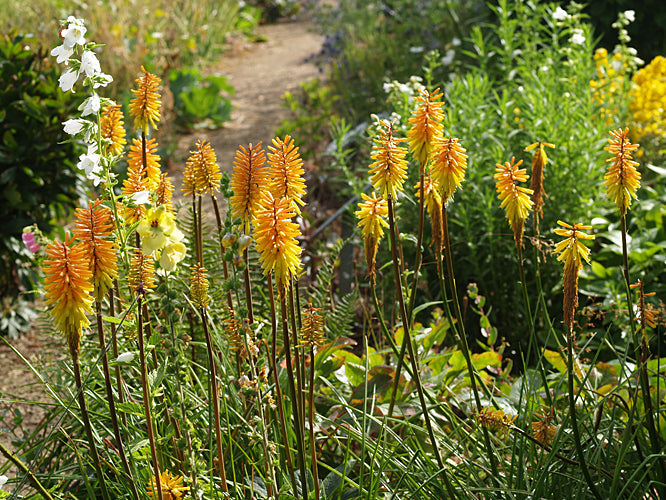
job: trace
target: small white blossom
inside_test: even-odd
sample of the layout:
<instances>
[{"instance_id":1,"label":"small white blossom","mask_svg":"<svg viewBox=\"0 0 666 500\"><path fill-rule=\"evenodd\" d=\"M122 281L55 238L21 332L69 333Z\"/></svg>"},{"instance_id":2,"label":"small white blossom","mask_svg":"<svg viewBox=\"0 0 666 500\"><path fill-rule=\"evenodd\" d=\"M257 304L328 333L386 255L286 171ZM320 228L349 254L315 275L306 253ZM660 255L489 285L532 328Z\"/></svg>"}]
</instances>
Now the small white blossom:
<instances>
[{"instance_id":1,"label":"small white blossom","mask_svg":"<svg viewBox=\"0 0 666 500\"><path fill-rule=\"evenodd\" d=\"M119 363L129 363L133 361L135 356L136 355L132 352L123 352L117 357L116 361Z\"/></svg>"},{"instance_id":2,"label":"small white blossom","mask_svg":"<svg viewBox=\"0 0 666 500\"><path fill-rule=\"evenodd\" d=\"M614 58L611 63L611 67L612 67L614 71L619 72L622 68L622 62L619 60L615 60Z\"/></svg>"},{"instance_id":3,"label":"small white blossom","mask_svg":"<svg viewBox=\"0 0 666 500\"><path fill-rule=\"evenodd\" d=\"M61 89L65 92L71 91L74 93L73 89L74 85L78 79L79 75L78 71L72 69L68 69L60 76L59 81L59 85Z\"/></svg>"},{"instance_id":4,"label":"small white blossom","mask_svg":"<svg viewBox=\"0 0 666 500\"><path fill-rule=\"evenodd\" d=\"M414 54L418 53L422 53L424 50L424 48L420 46L409 47L409 52Z\"/></svg>"},{"instance_id":5,"label":"small white blossom","mask_svg":"<svg viewBox=\"0 0 666 500\"><path fill-rule=\"evenodd\" d=\"M130 201L135 205L141 205L146 204L150 202L149 196L150 192L146 190L133 193L126 198Z\"/></svg>"},{"instance_id":6,"label":"small white blossom","mask_svg":"<svg viewBox=\"0 0 666 500\"><path fill-rule=\"evenodd\" d=\"M92 114L96 115L100 108L101 107L100 98L98 94L94 94L88 98L80 105L78 109L82 111L81 116L87 116Z\"/></svg>"},{"instance_id":7,"label":"small white blossom","mask_svg":"<svg viewBox=\"0 0 666 500\"><path fill-rule=\"evenodd\" d=\"M63 123L63 128L66 133L70 135L76 135L82 131L86 122L85 120L77 119L69 119Z\"/></svg>"},{"instance_id":8,"label":"small white blossom","mask_svg":"<svg viewBox=\"0 0 666 500\"><path fill-rule=\"evenodd\" d=\"M103 73L99 72L101 73L96 74L93 79L94 82L93 87L95 89L99 88L100 86L104 87L113 81L113 77L110 75Z\"/></svg>"},{"instance_id":9,"label":"small white blossom","mask_svg":"<svg viewBox=\"0 0 666 500\"><path fill-rule=\"evenodd\" d=\"M50 53L52 57L53 56L57 58L56 61L59 64L63 63L68 64L68 59L72 56L73 52L73 48L67 46L63 44L54 48Z\"/></svg>"},{"instance_id":10,"label":"small white blossom","mask_svg":"<svg viewBox=\"0 0 666 500\"><path fill-rule=\"evenodd\" d=\"M558 21L566 20L569 16L569 14L560 6L559 5L553 13L553 18Z\"/></svg>"},{"instance_id":11,"label":"small white blossom","mask_svg":"<svg viewBox=\"0 0 666 500\"><path fill-rule=\"evenodd\" d=\"M582 29L573 29L573 34L570 39L571 43L579 45L583 45L585 42L585 37Z\"/></svg>"},{"instance_id":12,"label":"small white blossom","mask_svg":"<svg viewBox=\"0 0 666 500\"><path fill-rule=\"evenodd\" d=\"M84 170L87 178L92 181L96 187L100 183L102 179L98 174L103 170L100 161L101 157L97 152L97 147L95 143L88 146L88 153L80 155L77 167L82 170Z\"/></svg>"},{"instance_id":13,"label":"small white blossom","mask_svg":"<svg viewBox=\"0 0 666 500\"><path fill-rule=\"evenodd\" d=\"M63 44L68 47L73 47L78 44L82 46L86 43L84 37L88 29L84 25L82 19L75 19L72 15L67 19L68 27L62 30L60 34L64 39Z\"/></svg>"},{"instance_id":14,"label":"small white blossom","mask_svg":"<svg viewBox=\"0 0 666 500\"><path fill-rule=\"evenodd\" d=\"M4 485L8 481L8 477L5 475L0 475L0 488L1 490Z\"/></svg>"},{"instance_id":15,"label":"small white blossom","mask_svg":"<svg viewBox=\"0 0 666 500\"><path fill-rule=\"evenodd\" d=\"M85 72L86 76L91 77L101 73L101 67L99 62L95 54L91 51L84 51L81 58L81 71Z\"/></svg>"},{"instance_id":16,"label":"small white blossom","mask_svg":"<svg viewBox=\"0 0 666 500\"><path fill-rule=\"evenodd\" d=\"M455 50L451 49L447 50L447 51L445 56L441 58L441 60L442 64L446 66L450 65L453 61L455 56Z\"/></svg>"},{"instance_id":17,"label":"small white blossom","mask_svg":"<svg viewBox=\"0 0 666 500\"><path fill-rule=\"evenodd\" d=\"M454 37L451 42L453 46L460 46L462 42L461 41L459 38L455 37Z\"/></svg>"},{"instance_id":18,"label":"small white blossom","mask_svg":"<svg viewBox=\"0 0 666 500\"><path fill-rule=\"evenodd\" d=\"M383 87L384 92L388 94L389 93L394 89L394 84L392 83L385 83L384 82Z\"/></svg>"},{"instance_id":19,"label":"small white blossom","mask_svg":"<svg viewBox=\"0 0 666 500\"><path fill-rule=\"evenodd\" d=\"M635 21L635 11L633 10L628 10L624 12L624 16L627 20L630 23Z\"/></svg>"}]
</instances>

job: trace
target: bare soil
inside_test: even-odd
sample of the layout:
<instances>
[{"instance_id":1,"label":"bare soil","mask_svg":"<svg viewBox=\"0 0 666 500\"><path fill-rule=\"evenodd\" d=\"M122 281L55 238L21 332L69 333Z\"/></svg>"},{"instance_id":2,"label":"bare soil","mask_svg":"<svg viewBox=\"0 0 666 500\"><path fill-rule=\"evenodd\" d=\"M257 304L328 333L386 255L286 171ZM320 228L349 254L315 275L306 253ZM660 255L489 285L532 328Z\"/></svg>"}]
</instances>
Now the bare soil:
<instances>
[{"instance_id":1,"label":"bare soil","mask_svg":"<svg viewBox=\"0 0 666 500\"><path fill-rule=\"evenodd\" d=\"M221 170L231 172L235 153L239 145L257 144L260 140L266 145L271 143L276 128L290 113L281 104L281 96L287 91L295 91L301 82L317 75L317 68L307 58L320 50L322 38L313 32L311 23L302 19L258 27L258 34L265 42L239 44L223 57L213 72L227 77L229 82L236 90L232 98L233 109L230 121L220 130L201 130L178 137L176 154L169 172L178 194L181 190L183 168L190 151L194 149L197 140L208 140L215 150ZM47 392L23 360L0 339L0 442L12 450L43 421L45 413L44 407L52 401ZM43 335L38 329L33 329L18 339L8 342L39 370L54 360L66 357L67 350L64 340ZM17 473L14 467L3 473L5 458L0 453L0 473L13 477Z\"/></svg>"}]
</instances>

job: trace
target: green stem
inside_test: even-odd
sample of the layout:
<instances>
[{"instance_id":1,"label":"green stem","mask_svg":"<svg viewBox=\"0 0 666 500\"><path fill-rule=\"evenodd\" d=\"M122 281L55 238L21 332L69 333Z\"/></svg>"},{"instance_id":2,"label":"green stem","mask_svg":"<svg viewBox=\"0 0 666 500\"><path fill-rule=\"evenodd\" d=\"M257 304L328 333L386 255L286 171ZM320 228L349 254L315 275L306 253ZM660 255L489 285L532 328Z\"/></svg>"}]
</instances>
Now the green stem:
<instances>
[{"instance_id":1,"label":"green stem","mask_svg":"<svg viewBox=\"0 0 666 500\"><path fill-rule=\"evenodd\" d=\"M292 365L288 320L288 315L286 299L287 291L283 285L278 291L281 307L283 338L288 378L289 385L293 403L292 408L292 413L294 418L297 449L301 472L301 490L303 500L308 500L307 467L305 460L304 445L303 426L301 420L300 398L295 385L294 369ZM297 495L296 489L293 496Z\"/></svg>"},{"instance_id":2,"label":"green stem","mask_svg":"<svg viewBox=\"0 0 666 500\"><path fill-rule=\"evenodd\" d=\"M455 493L441 458L424 395L424 391L420 377L417 354L414 349L411 337L411 331L404 300L400 270L397 252L394 218L394 209L392 196L388 195L388 201L389 229L390 236L394 275L394 279L399 305L400 314L403 326L403 347L406 343L409 352L409 356L417 391L421 405L422 411L435 457L446 488L451 498L455 498ZM399 377L398 372L395 377ZM405 352L404 348L400 351Z\"/></svg>"},{"instance_id":3,"label":"green stem","mask_svg":"<svg viewBox=\"0 0 666 500\"><path fill-rule=\"evenodd\" d=\"M205 308L201 307L199 311L202 320L202 324L206 340L207 350L208 354L210 391L211 393L213 405L217 452L218 458L218 471L220 475L223 490L226 494L228 490L224 460L224 456L222 442L222 434L220 424L220 412L219 393L217 379L217 372L214 354L212 337L208 328L207 315Z\"/></svg>"},{"instance_id":4,"label":"green stem","mask_svg":"<svg viewBox=\"0 0 666 500\"><path fill-rule=\"evenodd\" d=\"M141 371L141 377L143 400L144 409L146 417L146 424L153 465L157 498L163 498L162 486L160 476L160 467L158 459L153 425L151 413L151 402L150 391L148 383L147 368L144 344L143 319L142 295L139 296L137 303L137 334L139 350Z\"/></svg>"},{"instance_id":5,"label":"green stem","mask_svg":"<svg viewBox=\"0 0 666 500\"><path fill-rule=\"evenodd\" d=\"M121 436L116 409L109 367L102 316L102 307L100 302L96 300L96 313L98 336L102 359L102 363L107 399L112 426L122 464L126 474L132 494L135 500L139 500L139 496L125 451L125 447Z\"/></svg>"},{"instance_id":6,"label":"green stem","mask_svg":"<svg viewBox=\"0 0 666 500\"><path fill-rule=\"evenodd\" d=\"M315 372L314 359L315 355L313 346L311 344L310 349L310 369L309 392L309 413L308 417L309 421L310 441L312 468L314 482L315 500L320 500L320 492L318 470L315 436L314 405L314 394Z\"/></svg>"},{"instance_id":7,"label":"green stem","mask_svg":"<svg viewBox=\"0 0 666 500\"><path fill-rule=\"evenodd\" d=\"M422 244L425 212L424 177L425 165L421 165L420 168L419 179L419 217L415 261L414 270L412 278L412 286L409 298L409 306L407 310L407 315L411 321L410 325L413 325L414 320L413 313L415 303L417 287L422 259Z\"/></svg>"},{"instance_id":8,"label":"green stem","mask_svg":"<svg viewBox=\"0 0 666 500\"><path fill-rule=\"evenodd\" d=\"M98 478L102 494L103 500L110 500L98 452L96 446L84 395L79 360L79 353L77 349L70 345L70 352L73 363L73 368L77 390L77 397L86 434L89 445L92 458Z\"/></svg>"}]
</instances>

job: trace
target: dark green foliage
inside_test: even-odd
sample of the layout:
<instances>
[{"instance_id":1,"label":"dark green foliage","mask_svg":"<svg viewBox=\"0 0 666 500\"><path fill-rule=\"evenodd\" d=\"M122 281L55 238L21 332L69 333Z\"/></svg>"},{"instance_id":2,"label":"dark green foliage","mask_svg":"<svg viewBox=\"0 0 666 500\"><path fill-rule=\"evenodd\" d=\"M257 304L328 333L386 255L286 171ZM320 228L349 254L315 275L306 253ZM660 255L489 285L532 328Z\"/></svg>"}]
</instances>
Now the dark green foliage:
<instances>
[{"instance_id":1,"label":"dark green foliage","mask_svg":"<svg viewBox=\"0 0 666 500\"><path fill-rule=\"evenodd\" d=\"M74 164L81 147L74 143L62 143L68 139L61 124L75 111L78 102L64 95L58 88L59 70L48 66L46 50L29 46L35 42L29 36L6 32L0 39L0 79L3 83L3 90L0 94L0 191L2 198L0 210L0 296L16 295L20 289L31 288L31 280L23 265L31 255L21 244L21 232L26 225L37 224L42 231L50 232L56 222L68 216L76 205L80 195L79 176Z\"/></svg>"}]
</instances>

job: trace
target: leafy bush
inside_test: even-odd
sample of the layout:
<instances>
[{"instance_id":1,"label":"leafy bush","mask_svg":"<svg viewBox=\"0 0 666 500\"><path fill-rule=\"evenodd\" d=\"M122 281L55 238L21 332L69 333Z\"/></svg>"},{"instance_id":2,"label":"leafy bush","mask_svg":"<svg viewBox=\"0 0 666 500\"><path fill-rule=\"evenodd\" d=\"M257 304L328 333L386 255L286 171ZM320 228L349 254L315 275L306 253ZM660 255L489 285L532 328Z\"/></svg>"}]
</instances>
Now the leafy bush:
<instances>
[{"instance_id":1,"label":"leafy bush","mask_svg":"<svg viewBox=\"0 0 666 500\"><path fill-rule=\"evenodd\" d=\"M16 335L19 328L26 326L30 313L22 310L26 306L17 295L20 291L32 290L35 276L27 265L31 262L32 253L25 248L21 240L22 229L34 223L47 234L63 219L68 217L82 195L80 178L73 162L82 148L73 142L62 143L70 138L63 131L62 123L76 110L78 102L65 97L58 87L59 72L47 63L45 52L35 46L36 41L29 36L5 32L0 40L0 76L5 85L0 97L0 189L3 201L0 212L3 223L0 230L0 294L5 304L0 330Z\"/></svg>"}]
</instances>

